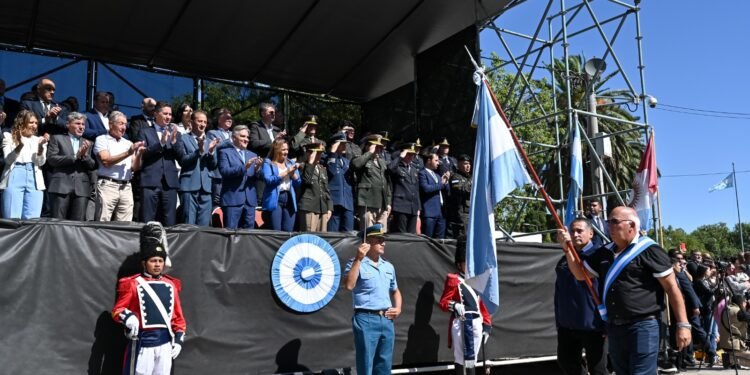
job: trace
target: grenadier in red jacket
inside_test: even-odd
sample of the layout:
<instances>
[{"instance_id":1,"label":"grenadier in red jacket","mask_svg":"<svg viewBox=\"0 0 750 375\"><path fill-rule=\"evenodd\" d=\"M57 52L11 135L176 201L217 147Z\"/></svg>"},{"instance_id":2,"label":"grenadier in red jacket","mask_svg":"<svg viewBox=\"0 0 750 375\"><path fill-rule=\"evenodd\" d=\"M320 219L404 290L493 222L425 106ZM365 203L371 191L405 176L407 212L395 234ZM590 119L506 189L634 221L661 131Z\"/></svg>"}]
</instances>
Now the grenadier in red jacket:
<instances>
[{"instance_id":1,"label":"grenadier in red jacket","mask_svg":"<svg viewBox=\"0 0 750 375\"><path fill-rule=\"evenodd\" d=\"M466 262L466 238L463 236L458 239L455 257L455 263L459 273L447 275L443 292L439 304L443 311L452 312L449 327L449 348L452 344L454 353L455 371L457 375L474 375L474 370L480 348L482 344L486 343L491 327L491 318L485 306L477 292L465 282Z\"/></svg>"},{"instance_id":2,"label":"grenadier in red jacket","mask_svg":"<svg viewBox=\"0 0 750 375\"><path fill-rule=\"evenodd\" d=\"M123 374L164 375L170 374L173 360L180 354L186 328L179 296L181 285L179 279L162 274L167 255L162 244L153 242L141 243L141 256L144 272L120 279L118 283L117 301L112 311L112 316L115 321L125 326L125 334L131 341L126 350L123 369Z\"/></svg>"}]
</instances>

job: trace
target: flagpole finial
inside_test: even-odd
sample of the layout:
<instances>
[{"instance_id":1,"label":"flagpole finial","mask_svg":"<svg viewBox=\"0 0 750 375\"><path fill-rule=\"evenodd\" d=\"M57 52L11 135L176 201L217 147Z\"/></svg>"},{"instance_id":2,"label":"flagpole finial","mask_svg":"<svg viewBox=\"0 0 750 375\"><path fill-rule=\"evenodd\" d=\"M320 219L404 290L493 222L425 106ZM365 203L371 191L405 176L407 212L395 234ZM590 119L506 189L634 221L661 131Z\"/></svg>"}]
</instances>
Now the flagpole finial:
<instances>
[{"instance_id":1,"label":"flagpole finial","mask_svg":"<svg viewBox=\"0 0 750 375\"><path fill-rule=\"evenodd\" d=\"M480 85L482 81L486 78L484 73L485 71L484 67L479 66L470 51L466 45L464 45L466 51L475 69L475 71L473 75L473 82L478 86Z\"/></svg>"}]
</instances>

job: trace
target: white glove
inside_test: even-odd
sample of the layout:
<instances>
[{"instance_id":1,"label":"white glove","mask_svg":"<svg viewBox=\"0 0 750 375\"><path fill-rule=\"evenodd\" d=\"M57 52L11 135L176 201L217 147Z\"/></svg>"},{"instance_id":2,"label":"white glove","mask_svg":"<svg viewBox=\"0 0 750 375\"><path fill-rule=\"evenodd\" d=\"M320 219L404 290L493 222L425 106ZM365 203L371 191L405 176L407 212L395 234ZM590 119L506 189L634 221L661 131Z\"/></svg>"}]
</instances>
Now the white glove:
<instances>
[{"instance_id":1,"label":"white glove","mask_svg":"<svg viewBox=\"0 0 750 375\"><path fill-rule=\"evenodd\" d=\"M486 331L482 333L483 342L482 340L483 345L486 345L489 339L490 335L490 333Z\"/></svg>"},{"instance_id":2,"label":"white glove","mask_svg":"<svg viewBox=\"0 0 750 375\"><path fill-rule=\"evenodd\" d=\"M137 318L135 315L131 315L126 319L125 324L126 330L126 335L129 339L133 340L137 338L138 337L139 329L139 323Z\"/></svg>"},{"instance_id":3,"label":"white glove","mask_svg":"<svg viewBox=\"0 0 750 375\"><path fill-rule=\"evenodd\" d=\"M181 351L182 345L176 343L172 345L172 349L171 353L172 359L176 359L179 355Z\"/></svg>"},{"instance_id":4,"label":"white glove","mask_svg":"<svg viewBox=\"0 0 750 375\"><path fill-rule=\"evenodd\" d=\"M459 303L455 303L453 307L455 315L459 317L464 317L465 313L465 308L463 304Z\"/></svg>"}]
</instances>

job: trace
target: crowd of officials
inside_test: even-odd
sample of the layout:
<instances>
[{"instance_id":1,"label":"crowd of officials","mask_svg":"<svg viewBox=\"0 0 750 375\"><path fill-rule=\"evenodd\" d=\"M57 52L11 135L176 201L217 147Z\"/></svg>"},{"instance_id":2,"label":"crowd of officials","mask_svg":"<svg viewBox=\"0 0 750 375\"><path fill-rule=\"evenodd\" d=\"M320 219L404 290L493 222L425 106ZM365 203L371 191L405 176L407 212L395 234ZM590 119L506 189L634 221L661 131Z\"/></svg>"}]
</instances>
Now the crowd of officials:
<instances>
[{"instance_id":1,"label":"crowd of officials","mask_svg":"<svg viewBox=\"0 0 750 375\"><path fill-rule=\"evenodd\" d=\"M19 102L5 96L5 83L0 79L0 122L3 126L2 155L2 217L22 219L45 217L84 221L158 221L167 226L182 223L251 229L262 223L262 228L287 231L350 231L379 223L390 232L422 233L434 238L457 237L465 231L471 191L471 159L465 154L456 159L450 155L450 143L445 137L424 148L419 139L392 144L387 131L356 137L354 124L348 121L338 123L333 136L325 140L317 138L317 128L323 124L316 114L307 115L291 135L277 125L275 105L260 103L258 120L250 125L235 124L230 109L218 108L208 112L193 109L188 103L177 106L147 98L142 101L142 113L128 118L114 107L114 94L107 92L95 92L93 107L81 112L74 97L60 103L55 100L56 85L50 78L42 78Z\"/></svg>"}]
</instances>

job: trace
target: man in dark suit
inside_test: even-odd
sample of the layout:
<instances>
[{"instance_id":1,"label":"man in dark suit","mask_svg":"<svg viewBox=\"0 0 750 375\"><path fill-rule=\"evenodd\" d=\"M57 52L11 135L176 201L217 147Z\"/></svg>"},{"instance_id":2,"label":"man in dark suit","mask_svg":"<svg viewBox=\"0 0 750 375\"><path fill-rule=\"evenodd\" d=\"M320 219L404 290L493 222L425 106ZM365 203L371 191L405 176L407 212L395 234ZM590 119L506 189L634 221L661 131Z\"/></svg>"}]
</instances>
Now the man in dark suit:
<instances>
[{"instance_id":1,"label":"man in dark suit","mask_svg":"<svg viewBox=\"0 0 750 375\"><path fill-rule=\"evenodd\" d=\"M257 194L255 190L255 181L262 163L263 159L247 149L250 140L249 129L244 125L239 125L234 128L232 136L232 147L224 147L218 151L219 170L223 178L221 192L221 206L225 216L225 227L230 229L243 228L253 229L255 225L255 210L257 206Z\"/></svg>"},{"instance_id":2,"label":"man in dark suit","mask_svg":"<svg viewBox=\"0 0 750 375\"><path fill-rule=\"evenodd\" d=\"M156 100L149 97L143 99L141 107L143 114L132 116L126 130L125 138L134 143L140 142L144 141L140 137L140 133L141 129L153 127L154 117L154 111L156 104ZM132 217L136 219L140 217L141 198L140 193L140 171L134 171L131 181L131 185L133 193L133 208Z\"/></svg>"},{"instance_id":3,"label":"man in dark suit","mask_svg":"<svg viewBox=\"0 0 750 375\"><path fill-rule=\"evenodd\" d=\"M48 134L52 135L57 134L64 134L67 130L67 125L66 120L68 111L53 99L56 91L55 83L50 78L41 78L37 85L37 100L28 100L22 102L22 109L32 110L37 116L39 121L38 130L38 135Z\"/></svg>"},{"instance_id":4,"label":"man in dark suit","mask_svg":"<svg viewBox=\"0 0 750 375\"><path fill-rule=\"evenodd\" d=\"M177 189L179 188L178 173L176 161L181 159L184 152L184 148L180 134L175 125L171 123L172 113L170 104L165 102L157 102L154 113L154 127L140 129L140 135L146 147L142 157L141 178L141 222L158 221L167 226L175 225L176 219Z\"/></svg>"},{"instance_id":5,"label":"man in dark suit","mask_svg":"<svg viewBox=\"0 0 750 375\"><path fill-rule=\"evenodd\" d=\"M389 232L416 233L416 226L420 211L419 187L419 170L414 167L412 160L416 156L416 151L412 144L407 144L408 147L401 150L399 154L392 159L389 165L391 180L393 186L392 195L392 219Z\"/></svg>"},{"instance_id":6,"label":"man in dark suit","mask_svg":"<svg viewBox=\"0 0 750 375\"><path fill-rule=\"evenodd\" d=\"M142 114L136 115L131 117L126 133L126 137L133 143L143 140L139 138L141 129L153 127L154 118L154 112L156 104L156 100L149 97L143 99L141 107L142 111Z\"/></svg>"},{"instance_id":7,"label":"man in dark suit","mask_svg":"<svg viewBox=\"0 0 750 375\"><path fill-rule=\"evenodd\" d=\"M274 125L273 122L276 118L276 107L270 103L260 103L260 121L253 124L250 128L250 150L263 158L267 157L270 150L271 152L271 144L276 139L286 137L286 131L283 131Z\"/></svg>"},{"instance_id":8,"label":"man in dark suit","mask_svg":"<svg viewBox=\"0 0 750 375\"><path fill-rule=\"evenodd\" d=\"M425 158L425 168L419 172L420 195L422 203L422 234L434 238L444 238L445 234L446 224L443 207L446 201L449 188L449 171L438 176L440 162L437 154L428 152Z\"/></svg>"},{"instance_id":9,"label":"man in dark suit","mask_svg":"<svg viewBox=\"0 0 750 375\"><path fill-rule=\"evenodd\" d=\"M21 106L19 102L5 96L6 84L4 80L0 79L0 127L5 131L9 131L12 127L13 123L18 112L20 112Z\"/></svg>"},{"instance_id":10,"label":"man in dark suit","mask_svg":"<svg viewBox=\"0 0 750 375\"><path fill-rule=\"evenodd\" d=\"M106 92L100 91L95 93L94 98L94 106L86 112L86 128L82 137L95 142L96 137L107 133L109 128L108 116L112 107L111 96Z\"/></svg>"},{"instance_id":11,"label":"man in dark suit","mask_svg":"<svg viewBox=\"0 0 750 375\"><path fill-rule=\"evenodd\" d=\"M438 148L437 153L439 158L440 164L438 170L438 174L443 175L447 171L452 174L458 171L458 164L456 159L449 155L450 149L450 145L447 138L442 138L435 144Z\"/></svg>"},{"instance_id":12,"label":"man in dark suit","mask_svg":"<svg viewBox=\"0 0 750 375\"><path fill-rule=\"evenodd\" d=\"M184 152L180 160L181 172L179 177L181 198L184 222L188 224L195 224L201 226L208 226L210 221L212 204L211 193L213 172L217 170L217 165L215 151L220 139L206 140L205 131L208 124L207 114L200 110L192 113L191 118L192 123L191 132L182 136Z\"/></svg>"},{"instance_id":13,"label":"man in dark suit","mask_svg":"<svg viewBox=\"0 0 750 375\"><path fill-rule=\"evenodd\" d=\"M47 151L47 164L50 168L48 190L51 207L51 216L54 218L83 221L85 217L87 204L92 190L92 185L90 181L90 173L95 169L96 164L90 153L92 142L82 138L86 116L77 112L73 112L68 115L68 134L61 134L53 135L50 139Z\"/></svg>"},{"instance_id":14,"label":"man in dark suit","mask_svg":"<svg viewBox=\"0 0 750 375\"><path fill-rule=\"evenodd\" d=\"M589 202L589 213L585 216L591 221L594 231L594 235L592 242L595 248L598 248L605 244L610 242L608 238L609 235L608 228L602 214L602 205L598 199L594 199Z\"/></svg>"}]
</instances>

